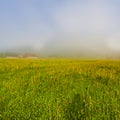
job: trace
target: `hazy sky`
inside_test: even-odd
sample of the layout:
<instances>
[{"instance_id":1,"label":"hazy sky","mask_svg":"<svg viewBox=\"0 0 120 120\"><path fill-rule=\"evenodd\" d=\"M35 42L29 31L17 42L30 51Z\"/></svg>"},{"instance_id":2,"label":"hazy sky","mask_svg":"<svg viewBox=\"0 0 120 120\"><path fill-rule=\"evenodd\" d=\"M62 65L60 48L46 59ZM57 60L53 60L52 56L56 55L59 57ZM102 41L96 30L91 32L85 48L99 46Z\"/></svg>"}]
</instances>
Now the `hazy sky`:
<instances>
[{"instance_id":1,"label":"hazy sky","mask_svg":"<svg viewBox=\"0 0 120 120\"><path fill-rule=\"evenodd\" d=\"M120 51L120 0L0 0L0 49L6 49L14 47L23 46L30 46L34 47L38 49L45 49L52 52L55 51L65 51L86 50L99 51L107 49L111 49L115 51Z\"/></svg>"}]
</instances>

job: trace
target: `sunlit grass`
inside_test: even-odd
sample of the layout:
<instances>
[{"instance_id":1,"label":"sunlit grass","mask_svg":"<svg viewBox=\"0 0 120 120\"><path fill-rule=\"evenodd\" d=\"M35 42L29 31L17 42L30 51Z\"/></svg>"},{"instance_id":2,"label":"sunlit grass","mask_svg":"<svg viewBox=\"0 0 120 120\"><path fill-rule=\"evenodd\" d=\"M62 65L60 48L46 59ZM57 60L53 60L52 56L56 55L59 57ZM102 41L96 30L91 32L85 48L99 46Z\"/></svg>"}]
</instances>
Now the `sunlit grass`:
<instances>
[{"instance_id":1,"label":"sunlit grass","mask_svg":"<svg viewBox=\"0 0 120 120\"><path fill-rule=\"evenodd\" d=\"M81 120L79 119L86 120L100 120L102 119L107 120L111 119L116 120L120 120L120 61L114 60L109 61L107 60L89 60L67 59L38 59L34 60L26 59L0 59L0 119L5 120L22 119L26 119L55 120Z\"/></svg>"}]
</instances>

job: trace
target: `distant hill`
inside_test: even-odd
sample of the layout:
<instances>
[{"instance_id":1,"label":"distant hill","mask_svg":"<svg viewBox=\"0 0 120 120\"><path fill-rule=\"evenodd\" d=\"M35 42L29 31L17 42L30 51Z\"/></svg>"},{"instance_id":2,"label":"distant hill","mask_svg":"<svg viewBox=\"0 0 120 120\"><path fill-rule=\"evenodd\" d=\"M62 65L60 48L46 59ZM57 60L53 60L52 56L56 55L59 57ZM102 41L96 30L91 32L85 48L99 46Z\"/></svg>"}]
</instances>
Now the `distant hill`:
<instances>
[{"instance_id":1,"label":"distant hill","mask_svg":"<svg viewBox=\"0 0 120 120\"><path fill-rule=\"evenodd\" d=\"M23 47L8 48L10 49L0 51L0 57L21 57L25 58L30 57L34 58L41 57L72 57L87 58L102 58L111 59L115 58L116 59L120 59L120 52L113 51L109 49L105 48L106 49L97 50L99 51L92 49L87 50L83 49L85 50L82 49L70 50L66 48L67 49L61 49L63 48L57 49L52 48L54 47L48 47L47 49L43 50L36 49L30 46L21 46Z\"/></svg>"}]
</instances>

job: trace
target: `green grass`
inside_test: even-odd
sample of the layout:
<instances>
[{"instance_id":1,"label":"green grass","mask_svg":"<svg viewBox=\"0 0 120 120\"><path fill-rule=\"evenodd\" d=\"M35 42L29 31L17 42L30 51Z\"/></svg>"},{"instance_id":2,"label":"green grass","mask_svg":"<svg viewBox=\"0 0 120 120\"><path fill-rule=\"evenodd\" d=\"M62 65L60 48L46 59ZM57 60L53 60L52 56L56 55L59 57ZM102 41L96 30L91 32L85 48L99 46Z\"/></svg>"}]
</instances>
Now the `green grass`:
<instances>
[{"instance_id":1,"label":"green grass","mask_svg":"<svg viewBox=\"0 0 120 120\"><path fill-rule=\"evenodd\" d=\"M63 120L120 120L120 61L110 60L86 60L64 59L42 59L38 60L18 59L0 59L0 119L3 120Z\"/></svg>"}]
</instances>

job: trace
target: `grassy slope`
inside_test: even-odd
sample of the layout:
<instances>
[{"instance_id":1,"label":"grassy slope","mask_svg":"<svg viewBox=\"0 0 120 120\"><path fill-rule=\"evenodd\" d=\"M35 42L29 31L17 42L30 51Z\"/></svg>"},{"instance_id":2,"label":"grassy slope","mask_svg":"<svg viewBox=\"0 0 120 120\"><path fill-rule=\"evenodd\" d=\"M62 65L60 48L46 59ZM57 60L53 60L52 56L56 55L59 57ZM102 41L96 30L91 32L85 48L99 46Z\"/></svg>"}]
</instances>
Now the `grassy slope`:
<instances>
[{"instance_id":1,"label":"grassy slope","mask_svg":"<svg viewBox=\"0 0 120 120\"><path fill-rule=\"evenodd\" d=\"M108 119L120 119L120 61L93 60L87 60L53 59L30 60L20 59L0 59L0 119L6 120L9 119L11 120L16 119L23 119L28 120L32 119L51 120L71 120L86 119L90 120L91 119L95 120Z\"/></svg>"}]
</instances>

